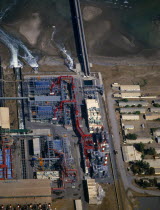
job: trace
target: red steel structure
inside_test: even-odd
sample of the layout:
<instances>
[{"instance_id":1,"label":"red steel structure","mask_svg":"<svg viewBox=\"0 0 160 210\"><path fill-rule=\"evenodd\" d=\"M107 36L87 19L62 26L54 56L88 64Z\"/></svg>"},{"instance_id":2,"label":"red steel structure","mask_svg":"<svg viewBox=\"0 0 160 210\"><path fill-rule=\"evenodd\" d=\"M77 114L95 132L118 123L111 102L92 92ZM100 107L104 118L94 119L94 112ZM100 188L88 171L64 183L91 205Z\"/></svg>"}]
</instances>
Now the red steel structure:
<instances>
[{"instance_id":1,"label":"red steel structure","mask_svg":"<svg viewBox=\"0 0 160 210\"><path fill-rule=\"evenodd\" d=\"M58 77L58 79L57 84L61 84L62 79L63 80L65 80L69 81L72 86L72 100L69 100L61 101L60 108L62 111L64 103L69 103L74 104L75 114L75 116L76 128L78 132L81 137L81 142L83 145L84 149L84 153L87 159L88 159L88 150L94 149L94 143L92 138L92 134L88 134L84 133L84 132L80 126L80 120L81 116L80 118L79 113L77 106L77 102L75 93L74 89L75 90L74 80L73 76L62 76Z\"/></svg>"}]
</instances>

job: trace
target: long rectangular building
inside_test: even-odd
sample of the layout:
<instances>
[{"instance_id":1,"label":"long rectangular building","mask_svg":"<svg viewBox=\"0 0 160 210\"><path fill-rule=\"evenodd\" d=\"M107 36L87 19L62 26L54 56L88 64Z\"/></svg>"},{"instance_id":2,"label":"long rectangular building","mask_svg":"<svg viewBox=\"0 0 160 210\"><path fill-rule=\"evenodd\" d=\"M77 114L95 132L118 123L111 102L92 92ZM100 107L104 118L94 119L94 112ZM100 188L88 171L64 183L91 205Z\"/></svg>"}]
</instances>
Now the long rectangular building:
<instances>
[{"instance_id":1,"label":"long rectangular building","mask_svg":"<svg viewBox=\"0 0 160 210\"><path fill-rule=\"evenodd\" d=\"M49 180L28 179L22 179L20 180L15 180L8 182L4 181L0 181L0 203L5 205L8 204L13 204L11 205L18 204L18 203L22 205L28 203L33 203L31 204L38 203L50 203L52 202L51 195L51 181Z\"/></svg>"},{"instance_id":2,"label":"long rectangular building","mask_svg":"<svg viewBox=\"0 0 160 210\"><path fill-rule=\"evenodd\" d=\"M129 101L125 102L123 101L119 101L118 103L120 107L133 106L141 106L145 107L149 105L150 104L146 101L142 101L136 100L138 101L133 100L135 101Z\"/></svg>"},{"instance_id":3,"label":"long rectangular building","mask_svg":"<svg viewBox=\"0 0 160 210\"><path fill-rule=\"evenodd\" d=\"M132 107L134 108L120 108L120 113L133 113L138 112L142 114L143 114L147 111L146 110L145 108L140 108L136 107L138 108Z\"/></svg>"},{"instance_id":4,"label":"long rectangular building","mask_svg":"<svg viewBox=\"0 0 160 210\"><path fill-rule=\"evenodd\" d=\"M130 91L131 92L136 91L140 91L140 86L138 85L120 85L120 91Z\"/></svg>"},{"instance_id":5,"label":"long rectangular building","mask_svg":"<svg viewBox=\"0 0 160 210\"><path fill-rule=\"evenodd\" d=\"M126 99L124 98L129 99L130 97L130 99L134 98L132 99L136 98L134 99L139 98L141 97L141 93L139 92L120 92L122 93L117 93L113 94L113 97L118 98Z\"/></svg>"},{"instance_id":6,"label":"long rectangular building","mask_svg":"<svg viewBox=\"0 0 160 210\"><path fill-rule=\"evenodd\" d=\"M160 119L160 114L154 113L149 113L151 114L146 114L145 116L146 120L155 120Z\"/></svg>"},{"instance_id":7,"label":"long rectangular building","mask_svg":"<svg viewBox=\"0 0 160 210\"><path fill-rule=\"evenodd\" d=\"M126 139L126 143L128 144L132 144L141 143L141 142L145 144L150 143L148 142L152 143L153 141L153 139L151 138L144 137L140 137L135 140Z\"/></svg>"},{"instance_id":8,"label":"long rectangular building","mask_svg":"<svg viewBox=\"0 0 160 210\"><path fill-rule=\"evenodd\" d=\"M139 120L139 115L131 114L122 114L121 117L122 120L128 120L126 121L133 120Z\"/></svg>"}]
</instances>

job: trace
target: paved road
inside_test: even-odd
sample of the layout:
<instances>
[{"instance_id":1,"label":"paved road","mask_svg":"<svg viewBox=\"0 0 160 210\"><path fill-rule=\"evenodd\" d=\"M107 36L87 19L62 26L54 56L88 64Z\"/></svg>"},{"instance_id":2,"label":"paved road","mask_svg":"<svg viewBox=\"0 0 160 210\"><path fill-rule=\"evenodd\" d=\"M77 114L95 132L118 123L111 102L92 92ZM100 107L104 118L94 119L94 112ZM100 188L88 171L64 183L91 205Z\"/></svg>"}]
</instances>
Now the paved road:
<instances>
[{"instance_id":1,"label":"paved road","mask_svg":"<svg viewBox=\"0 0 160 210\"><path fill-rule=\"evenodd\" d=\"M155 196L160 196L160 192L156 191L148 190L141 189L132 184L134 177L135 176L131 176L128 174L127 173L125 169L123 160L121 151L120 142L119 130L118 126L118 122L116 118L114 105L115 103L115 102L112 97L112 92L109 92L107 95L108 110L109 118L111 123L113 136L112 135L112 139L111 139L114 145L114 149L118 151L118 154L116 155L115 156L118 168L118 172L117 173L119 172L121 176L121 178L123 182L125 190L130 189L136 192L150 195Z\"/></svg>"}]
</instances>

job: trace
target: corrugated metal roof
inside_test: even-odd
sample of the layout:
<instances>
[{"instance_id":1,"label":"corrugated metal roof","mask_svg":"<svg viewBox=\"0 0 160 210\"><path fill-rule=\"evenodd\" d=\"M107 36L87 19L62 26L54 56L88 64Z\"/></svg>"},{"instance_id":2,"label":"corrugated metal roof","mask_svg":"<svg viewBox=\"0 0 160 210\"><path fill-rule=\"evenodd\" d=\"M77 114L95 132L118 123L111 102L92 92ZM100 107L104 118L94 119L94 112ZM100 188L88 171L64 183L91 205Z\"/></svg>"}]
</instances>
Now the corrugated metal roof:
<instances>
[{"instance_id":1,"label":"corrugated metal roof","mask_svg":"<svg viewBox=\"0 0 160 210\"><path fill-rule=\"evenodd\" d=\"M120 85L120 89L123 91L124 90L131 91L135 90L136 91L140 91L140 86L138 85Z\"/></svg>"},{"instance_id":2,"label":"corrugated metal roof","mask_svg":"<svg viewBox=\"0 0 160 210\"><path fill-rule=\"evenodd\" d=\"M134 98L138 97L137 98L141 96L141 93L139 92L122 92L121 95L122 98L133 98L136 97Z\"/></svg>"},{"instance_id":3,"label":"corrugated metal roof","mask_svg":"<svg viewBox=\"0 0 160 210\"><path fill-rule=\"evenodd\" d=\"M138 108L135 107L131 108L120 108L120 112L123 113L127 113L131 112L131 113L139 111L141 113L145 113L146 111L146 109L144 108Z\"/></svg>"},{"instance_id":4,"label":"corrugated metal roof","mask_svg":"<svg viewBox=\"0 0 160 210\"><path fill-rule=\"evenodd\" d=\"M54 102L58 101L61 101L61 97L59 96L35 96L35 101L56 101Z\"/></svg>"},{"instance_id":5,"label":"corrugated metal roof","mask_svg":"<svg viewBox=\"0 0 160 210\"><path fill-rule=\"evenodd\" d=\"M122 114L121 116L123 120L139 120L139 115L129 114Z\"/></svg>"}]
</instances>

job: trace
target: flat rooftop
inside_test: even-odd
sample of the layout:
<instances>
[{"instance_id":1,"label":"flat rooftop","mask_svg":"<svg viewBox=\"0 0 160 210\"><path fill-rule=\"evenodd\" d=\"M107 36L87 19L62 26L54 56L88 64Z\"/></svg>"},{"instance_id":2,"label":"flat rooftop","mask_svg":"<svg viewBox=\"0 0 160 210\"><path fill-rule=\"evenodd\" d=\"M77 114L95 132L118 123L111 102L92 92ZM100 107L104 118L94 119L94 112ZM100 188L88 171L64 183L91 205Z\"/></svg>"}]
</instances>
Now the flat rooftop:
<instances>
[{"instance_id":1,"label":"flat rooftop","mask_svg":"<svg viewBox=\"0 0 160 210\"><path fill-rule=\"evenodd\" d=\"M50 185L51 181L49 180L28 179L22 179L22 180L2 181L0 181L0 203L4 203L3 204L7 203L12 204L17 203L17 199L20 204L32 203L36 201L37 202L43 203L47 202L51 202L51 189Z\"/></svg>"}]
</instances>

